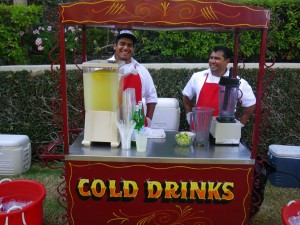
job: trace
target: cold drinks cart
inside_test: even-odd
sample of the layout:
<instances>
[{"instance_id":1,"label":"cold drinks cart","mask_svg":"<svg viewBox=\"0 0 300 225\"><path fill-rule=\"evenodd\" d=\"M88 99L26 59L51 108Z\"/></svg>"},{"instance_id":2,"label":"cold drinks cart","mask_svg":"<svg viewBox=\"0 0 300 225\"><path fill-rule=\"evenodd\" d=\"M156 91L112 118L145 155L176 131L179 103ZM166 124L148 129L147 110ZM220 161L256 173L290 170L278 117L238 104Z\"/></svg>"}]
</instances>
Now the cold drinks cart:
<instances>
[{"instance_id":1,"label":"cold drinks cart","mask_svg":"<svg viewBox=\"0 0 300 225\"><path fill-rule=\"evenodd\" d=\"M115 224L207 224L217 225L224 224L250 224L251 210L256 203L253 199L254 168L260 134L259 130L267 35L270 19L270 12L265 9L258 7L214 0L200 1L167 1L129 0L119 1L86 0L60 4L59 8L61 92L62 98L62 136L64 152L67 207L68 221L70 225ZM114 29L183 30L222 32L231 32L235 35L233 73L235 77L238 61L239 35L242 31L251 29L261 31L261 41L257 89L257 103L251 151L243 143L233 146L217 146L211 145L206 148L192 147L183 149L175 144L174 132L168 132L165 139L151 139L148 143L146 152L140 154L134 149L123 151L117 147L98 145L85 146L81 144L83 137L82 133L75 142L69 145L69 137L70 131L68 119L65 44L64 29L66 25L80 25L83 29L83 61L86 61L86 42L85 31L89 25Z\"/></svg>"}]
</instances>

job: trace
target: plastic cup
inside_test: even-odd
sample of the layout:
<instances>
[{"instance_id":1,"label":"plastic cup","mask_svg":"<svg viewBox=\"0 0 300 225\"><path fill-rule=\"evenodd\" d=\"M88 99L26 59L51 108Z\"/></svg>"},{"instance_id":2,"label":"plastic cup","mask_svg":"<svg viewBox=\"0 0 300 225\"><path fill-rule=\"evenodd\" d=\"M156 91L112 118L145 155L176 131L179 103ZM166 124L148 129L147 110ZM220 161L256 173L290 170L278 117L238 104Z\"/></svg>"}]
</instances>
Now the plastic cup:
<instances>
[{"instance_id":1,"label":"plastic cup","mask_svg":"<svg viewBox=\"0 0 300 225\"><path fill-rule=\"evenodd\" d=\"M131 147L131 136L127 135L125 136L121 136L121 146L123 150L129 150Z\"/></svg>"},{"instance_id":2,"label":"plastic cup","mask_svg":"<svg viewBox=\"0 0 300 225\"><path fill-rule=\"evenodd\" d=\"M121 137L121 145L122 149L127 150L129 150L131 147L131 136L133 132L135 124L137 124L132 120L128 123L124 123L124 121L117 122L117 126Z\"/></svg>"},{"instance_id":3,"label":"plastic cup","mask_svg":"<svg viewBox=\"0 0 300 225\"><path fill-rule=\"evenodd\" d=\"M147 133L143 132L137 132L136 135L136 146L137 152L145 152L147 147L147 141L148 137Z\"/></svg>"}]
</instances>

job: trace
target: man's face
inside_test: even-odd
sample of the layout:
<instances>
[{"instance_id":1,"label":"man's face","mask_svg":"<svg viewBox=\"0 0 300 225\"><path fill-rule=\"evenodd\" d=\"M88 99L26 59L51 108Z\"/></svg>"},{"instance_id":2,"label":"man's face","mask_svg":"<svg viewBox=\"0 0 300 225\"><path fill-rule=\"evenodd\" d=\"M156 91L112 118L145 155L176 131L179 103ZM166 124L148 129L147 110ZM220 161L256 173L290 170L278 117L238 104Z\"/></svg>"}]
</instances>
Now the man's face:
<instances>
[{"instance_id":1,"label":"man's face","mask_svg":"<svg viewBox=\"0 0 300 225\"><path fill-rule=\"evenodd\" d=\"M115 55L117 60L124 60L126 64L127 63L130 63L131 58L134 52L134 45L132 40L128 38L124 37L125 38L120 38L116 44L114 44Z\"/></svg>"},{"instance_id":2,"label":"man's face","mask_svg":"<svg viewBox=\"0 0 300 225\"><path fill-rule=\"evenodd\" d=\"M227 66L229 62L229 59L225 59L222 51L219 51L215 52L213 50L209 58L209 66L213 75L220 77L223 76L227 69Z\"/></svg>"}]
</instances>

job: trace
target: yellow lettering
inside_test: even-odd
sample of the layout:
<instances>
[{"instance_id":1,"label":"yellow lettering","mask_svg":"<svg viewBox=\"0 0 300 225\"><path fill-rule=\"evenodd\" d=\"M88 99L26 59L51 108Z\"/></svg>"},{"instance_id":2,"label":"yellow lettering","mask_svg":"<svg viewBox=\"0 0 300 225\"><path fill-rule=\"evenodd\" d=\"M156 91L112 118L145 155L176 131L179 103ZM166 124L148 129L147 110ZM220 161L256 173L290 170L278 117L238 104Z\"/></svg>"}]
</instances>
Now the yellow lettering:
<instances>
[{"instance_id":1,"label":"yellow lettering","mask_svg":"<svg viewBox=\"0 0 300 225\"><path fill-rule=\"evenodd\" d=\"M116 181L114 180L109 180L109 185L110 195L109 197L115 198L122 197L122 193L121 192L117 193L116 190Z\"/></svg>"},{"instance_id":2,"label":"yellow lettering","mask_svg":"<svg viewBox=\"0 0 300 225\"><path fill-rule=\"evenodd\" d=\"M181 182L181 199L186 199L187 197L187 182Z\"/></svg>"},{"instance_id":3,"label":"yellow lettering","mask_svg":"<svg viewBox=\"0 0 300 225\"><path fill-rule=\"evenodd\" d=\"M96 197L103 197L104 193L105 195L106 188L105 183L100 179L95 180L93 181L90 190L91 188L92 194ZM97 184L98 186L99 184L100 188L98 188L99 191L97 191Z\"/></svg>"},{"instance_id":4,"label":"yellow lettering","mask_svg":"<svg viewBox=\"0 0 300 225\"><path fill-rule=\"evenodd\" d=\"M136 197L139 189L136 182L134 181L126 181L122 182L124 183L123 187L124 195L125 198L132 198ZM130 194L130 187L133 187L131 188L132 192Z\"/></svg>"},{"instance_id":5,"label":"yellow lettering","mask_svg":"<svg viewBox=\"0 0 300 225\"><path fill-rule=\"evenodd\" d=\"M220 197L220 195L218 190L222 184L221 182L216 183L214 182L208 182L208 197L207 199L211 200L215 199L218 200L222 199ZM214 186L215 184L215 188Z\"/></svg>"},{"instance_id":6,"label":"yellow lettering","mask_svg":"<svg viewBox=\"0 0 300 225\"><path fill-rule=\"evenodd\" d=\"M179 196L180 195L176 194L177 189L178 191L179 185L175 182L165 182L166 187L165 188L165 198L168 199L175 198L176 200Z\"/></svg>"},{"instance_id":7,"label":"yellow lettering","mask_svg":"<svg viewBox=\"0 0 300 225\"><path fill-rule=\"evenodd\" d=\"M156 181L147 181L147 186L148 196L146 197L151 198L156 198L156 199L160 197L162 193L162 186L160 182Z\"/></svg>"},{"instance_id":8,"label":"yellow lettering","mask_svg":"<svg viewBox=\"0 0 300 225\"><path fill-rule=\"evenodd\" d=\"M89 184L89 179L80 179L77 186L79 194L84 197L87 197L91 195L90 191L85 191L84 188L85 185Z\"/></svg>"},{"instance_id":9,"label":"yellow lettering","mask_svg":"<svg viewBox=\"0 0 300 225\"><path fill-rule=\"evenodd\" d=\"M202 199L203 200L205 199L206 189L206 182L201 182L201 188L199 188L198 182L190 182L191 187L190 188L190 199L194 199L196 198L195 193L195 191L198 197L198 199Z\"/></svg>"},{"instance_id":10,"label":"yellow lettering","mask_svg":"<svg viewBox=\"0 0 300 225\"><path fill-rule=\"evenodd\" d=\"M227 201L233 200L234 196L233 192L231 190L233 189L234 185L234 183L232 182L225 182L222 188L222 189L224 193L224 195L222 195L222 198L225 200L229 200Z\"/></svg>"}]
</instances>

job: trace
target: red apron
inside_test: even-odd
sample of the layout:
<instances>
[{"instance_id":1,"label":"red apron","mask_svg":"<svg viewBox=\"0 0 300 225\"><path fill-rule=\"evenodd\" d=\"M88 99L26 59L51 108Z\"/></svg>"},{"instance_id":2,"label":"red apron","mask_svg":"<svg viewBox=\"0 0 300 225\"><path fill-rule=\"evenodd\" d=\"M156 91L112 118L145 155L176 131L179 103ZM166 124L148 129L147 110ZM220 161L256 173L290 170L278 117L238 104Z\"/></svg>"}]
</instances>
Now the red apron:
<instances>
[{"instance_id":1,"label":"red apron","mask_svg":"<svg viewBox=\"0 0 300 225\"><path fill-rule=\"evenodd\" d=\"M207 83L208 74L206 74L206 78L204 82L203 86L199 94L198 99L196 106L197 107L210 107L214 109L214 113L213 116L218 116L219 112L218 105L218 101L219 85L216 83Z\"/></svg>"},{"instance_id":2,"label":"red apron","mask_svg":"<svg viewBox=\"0 0 300 225\"><path fill-rule=\"evenodd\" d=\"M136 74L129 74L128 76L122 77L120 82L121 88L123 85L123 91L127 89L128 88L134 88L135 90L136 103L137 105L139 101L142 101L142 83L139 74L135 75ZM146 118L144 118L145 123L145 127L149 126L148 125Z\"/></svg>"},{"instance_id":3,"label":"red apron","mask_svg":"<svg viewBox=\"0 0 300 225\"><path fill-rule=\"evenodd\" d=\"M208 74L206 74L206 77L203 85L198 97L198 100L196 104L196 107L209 107L214 109L214 113L213 116L218 116L219 111L218 108L218 99L219 85L215 83L207 83ZM194 124L192 121L190 127L191 131L194 131Z\"/></svg>"}]
</instances>

